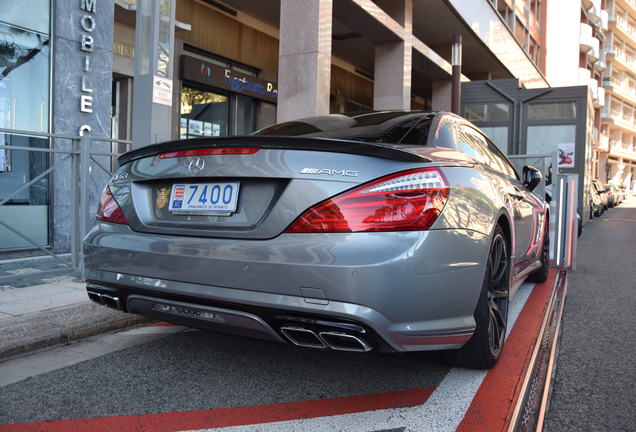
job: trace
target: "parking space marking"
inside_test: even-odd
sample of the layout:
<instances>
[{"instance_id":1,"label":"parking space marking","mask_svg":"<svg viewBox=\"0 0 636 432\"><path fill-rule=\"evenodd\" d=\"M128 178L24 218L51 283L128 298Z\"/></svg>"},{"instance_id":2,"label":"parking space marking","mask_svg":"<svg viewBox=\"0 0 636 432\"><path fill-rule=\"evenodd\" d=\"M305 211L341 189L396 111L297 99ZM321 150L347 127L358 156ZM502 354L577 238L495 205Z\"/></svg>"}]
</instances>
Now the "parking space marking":
<instances>
[{"instance_id":1,"label":"parking space marking","mask_svg":"<svg viewBox=\"0 0 636 432\"><path fill-rule=\"evenodd\" d=\"M498 365L489 372L480 387L457 430L459 432L502 431L507 427L512 416L516 401L519 396L526 370L529 364L548 301L553 290L557 275L557 271L551 270L545 283L535 285L532 293L521 313L518 323L512 330L510 339L507 344Z\"/></svg>"},{"instance_id":2,"label":"parking space marking","mask_svg":"<svg viewBox=\"0 0 636 432\"><path fill-rule=\"evenodd\" d=\"M452 368L425 403L414 407L380 410L376 411L296 420L262 424L248 424L220 429L206 428L195 432L277 432L281 431L310 432L325 430L355 432L363 432L404 428L424 432L455 431L462 421L475 395L489 371L458 368ZM510 304L508 340L529 298L534 293L533 284L526 283L520 288ZM532 318L524 315L524 319Z\"/></svg>"},{"instance_id":3,"label":"parking space marking","mask_svg":"<svg viewBox=\"0 0 636 432\"><path fill-rule=\"evenodd\" d=\"M34 422L4 425L0 425L0 432L80 432L89 431L96 432L119 431L169 432L177 430L188 430L204 428L275 422L285 420L330 416L363 411L372 411L424 404L435 388L424 388L364 395L309 401L195 411L79 419Z\"/></svg>"}]
</instances>

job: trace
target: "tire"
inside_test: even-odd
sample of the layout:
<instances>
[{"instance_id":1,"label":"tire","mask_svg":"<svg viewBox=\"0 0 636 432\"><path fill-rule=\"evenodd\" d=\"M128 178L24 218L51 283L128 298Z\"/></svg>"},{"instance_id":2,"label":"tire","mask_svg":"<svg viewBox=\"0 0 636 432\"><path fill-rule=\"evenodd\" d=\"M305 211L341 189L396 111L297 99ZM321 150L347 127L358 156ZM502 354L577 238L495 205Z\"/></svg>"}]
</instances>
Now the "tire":
<instances>
[{"instance_id":1,"label":"tire","mask_svg":"<svg viewBox=\"0 0 636 432\"><path fill-rule=\"evenodd\" d=\"M542 283L547 280L549 271L549 221L547 218L546 221L544 231L544 240L542 246L540 261L541 261L541 267L531 273L527 278L527 282Z\"/></svg>"},{"instance_id":2,"label":"tire","mask_svg":"<svg viewBox=\"0 0 636 432\"><path fill-rule=\"evenodd\" d=\"M474 314L476 329L471 339L460 349L446 352L446 361L458 366L481 369L490 369L495 365L501 354L503 348L507 326L509 303L509 290L510 262L507 243L501 226L497 225L489 251L485 274L479 298Z\"/></svg>"}]
</instances>

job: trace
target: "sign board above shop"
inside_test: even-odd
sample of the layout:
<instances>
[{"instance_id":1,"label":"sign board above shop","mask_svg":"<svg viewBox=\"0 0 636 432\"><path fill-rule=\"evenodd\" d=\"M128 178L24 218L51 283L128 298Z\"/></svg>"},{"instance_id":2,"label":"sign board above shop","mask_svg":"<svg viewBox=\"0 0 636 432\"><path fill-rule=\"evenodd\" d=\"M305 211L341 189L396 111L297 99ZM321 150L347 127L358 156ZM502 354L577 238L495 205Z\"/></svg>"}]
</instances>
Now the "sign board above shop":
<instances>
[{"instance_id":1,"label":"sign board above shop","mask_svg":"<svg viewBox=\"0 0 636 432\"><path fill-rule=\"evenodd\" d=\"M181 68L180 75L181 79L186 80L227 90L259 99L276 104L278 95L276 82L274 83L251 76L192 57L184 55L181 58Z\"/></svg>"}]
</instances>

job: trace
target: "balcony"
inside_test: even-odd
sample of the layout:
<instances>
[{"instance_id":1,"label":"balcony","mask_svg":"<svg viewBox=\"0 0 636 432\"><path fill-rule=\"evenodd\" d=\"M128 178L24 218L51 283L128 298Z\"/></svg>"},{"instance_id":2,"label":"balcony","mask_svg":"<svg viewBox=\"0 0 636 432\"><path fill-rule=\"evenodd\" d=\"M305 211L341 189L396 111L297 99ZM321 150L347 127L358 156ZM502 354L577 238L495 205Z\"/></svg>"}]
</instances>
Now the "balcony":
<instances>
[{"instance_id":1,"label":"balcony","mask_svg":"<svg viewBox=\"0 0 636 432\"><path fill-rule=\"evenodd\" d=\"M580 52L586 53L592 49L592 40L593 38L592 33L592 28L589 24L581 23L580 26Z\"/></svg>"},{"instance_id":2,"label":"balcony","mask_svg":"<svg viewBox=\"0 0 636 432\"><path fill-rule=\"evenodd\" d=\"M618 0L618 3L622 3L621 4L629 9L631 9L632 12L636 13L636 0Z\"/></svg>"},{"instance_id":3,"label":"balcony","mask_svg":"<svg viewBox=\"0 0 636 432\"><path fill-rule=\"evenodd\" d=\"M606 31L608 30L609 15L607 11L608 10L602 10L600 16L601 14L601 30Z\"/></svg>"},{"instance_id":4,"label":"balcony","mask_svg":"<svg viewBox=\"0 0 636 432\"><path fill-rule=\"evenodd\" d=\"M597 96L595 100L594 98L594 107L597 108L601 108L605 106L605 89L602 87L597 87Z\"/></svg>"},{"instance_id":5,"label":"balcony","mask_svg":"<svg viewBox=\"0 0 636 432\"><path fill-rule=\"evenodd\" d=\"M629 39L632 44L636 44L636 28L632 25L629 22L626 18L619 16L614 16L613 20L610 24L610 30L616 30L622 38Z\"/></svg>"},{"instance_id":6,"label":"balcony","mask_svg":"<svg viewBox=\"0 0 636 432\"><path fill-rule=\"evenodd\" d=\"M601 1L599 0L592 0L592 7L589 9L588 14L589 19L593 22L598 26L602 25L601 24Z\"/></svg>"},{"instance_id":7,"label":"balcony","mask_svg":"<svg viewBox=\"0 0 636 432\"><path fill-rule=\"evenodd\" d=\"M628 73L633 74L636 69L636 59L632 56L633 52L631 49L629 50L630 54L628 54L622 49L614 46L613 50L609 50L605 52L605 57L607 61L612 63L613 66L623 70Z\"/></svg>"},{"instance_id":8,"label":"balcony","mask_svg":"<svg viewBox=\"0 0 636 432\"><path fill-rule=\"evenodd\" d=\"M596 102L598 99L598 90L599 88L598 83L595 78L591 78L588 83L588 86L590 90L593 102L596 104Z\"/></svg>"},{"instance_id":9,"label":"balcony","mask_svg":"<svg viewBox=\"0 0 636 432\"><path fill-rule=\"evenodd\" d=\"M606 61L605 63L606 56L605 52L601 52L599 60L595 63L594 67L596 71L602 72L603 71L606 69Z\"/></svg>"},{"instance_id":10,"label":"balcony","mask_svg":"<svg viewBox=\"0 0 636 432\"><path fill-rule=\"evenodd\" d=\"M589 52L588 50L588 55L591 61L594 62L598 61L600 57L600 42L598 38L594 37L592 37L592 48Z\"/></svg>"},{"instance_id":11,"label":"balcony","mask_svg":"<svg viewBox=\"0 0 636 432\"><path fill-rule=\"evenodd\" d=\"M578 79L577 81L578 85L584 86L588 86L589 88L592 78L591 71L587 69L583 68L579 68L578 71Z\"/></svg>"},{"instance_id":12,"label":"balcony","mask_svg":"<svg viewBox=\"0 0 636 432\"><path fill-rule=\"evenodd\" d=\"M601 151L605 152L609 152L609 136L603 133L601 133L599 138L598 145L598 149Z\"/></svg>"},{"instance_id":13,"label":"balcony","mask_svg":"<svg viewBox=\"0 0 636 432\"><path fill-rule=\"evenodd\" d=\"M610 140L609 145L609 152L611 156L615 156L619 158L634 160L636 160L636 152L634 152L634 148L633 144L627 144L620 141Z\"/></svg>"}]
</instances>

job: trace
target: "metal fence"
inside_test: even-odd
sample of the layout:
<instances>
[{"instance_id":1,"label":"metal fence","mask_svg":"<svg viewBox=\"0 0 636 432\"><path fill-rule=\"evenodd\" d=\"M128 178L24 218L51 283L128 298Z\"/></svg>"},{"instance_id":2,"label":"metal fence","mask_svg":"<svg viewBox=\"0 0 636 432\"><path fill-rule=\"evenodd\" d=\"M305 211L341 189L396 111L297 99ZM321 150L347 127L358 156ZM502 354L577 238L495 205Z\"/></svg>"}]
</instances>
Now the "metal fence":
<instances>
[{"instance_id":1,"label":"metal fence","mask_svg":"<svg viewBox=\"0 0 636 432\"><path fill-rule=\"evenodd\" d=\"M0 199L0 206L7 205L12 198L39 182L47 179L49 198L62 182L67 182L69 191L68 202L70 210L70 220L68 238L68 247L57 248L49 230L49 244L43 245L30 235L18 229L0 215L0 225L17 236L36 249L51 257L58 264L58 268L39 271L27 274L31 276L45 276L71 273L80 278L83 277L82 240L94 222L94 212L90 210L96 206L101 192L111 174L117 167L116 159L122 147L126 150L131 148L131 141L94 137L89 135L77 136L42 133L0 128L0 134L23 137L39 138L48 140L49 145L45 147L21 146L1 144L0 149L5 151L5 157L13 152L40 152L48 155L47 168L32 178L11 191L3 190ZM21 275L0 275L0 283L25 276ZM65 258L70 250L70 261ZM51 220L51 211L47 215Z\"/></svg>"}]
</instances>

